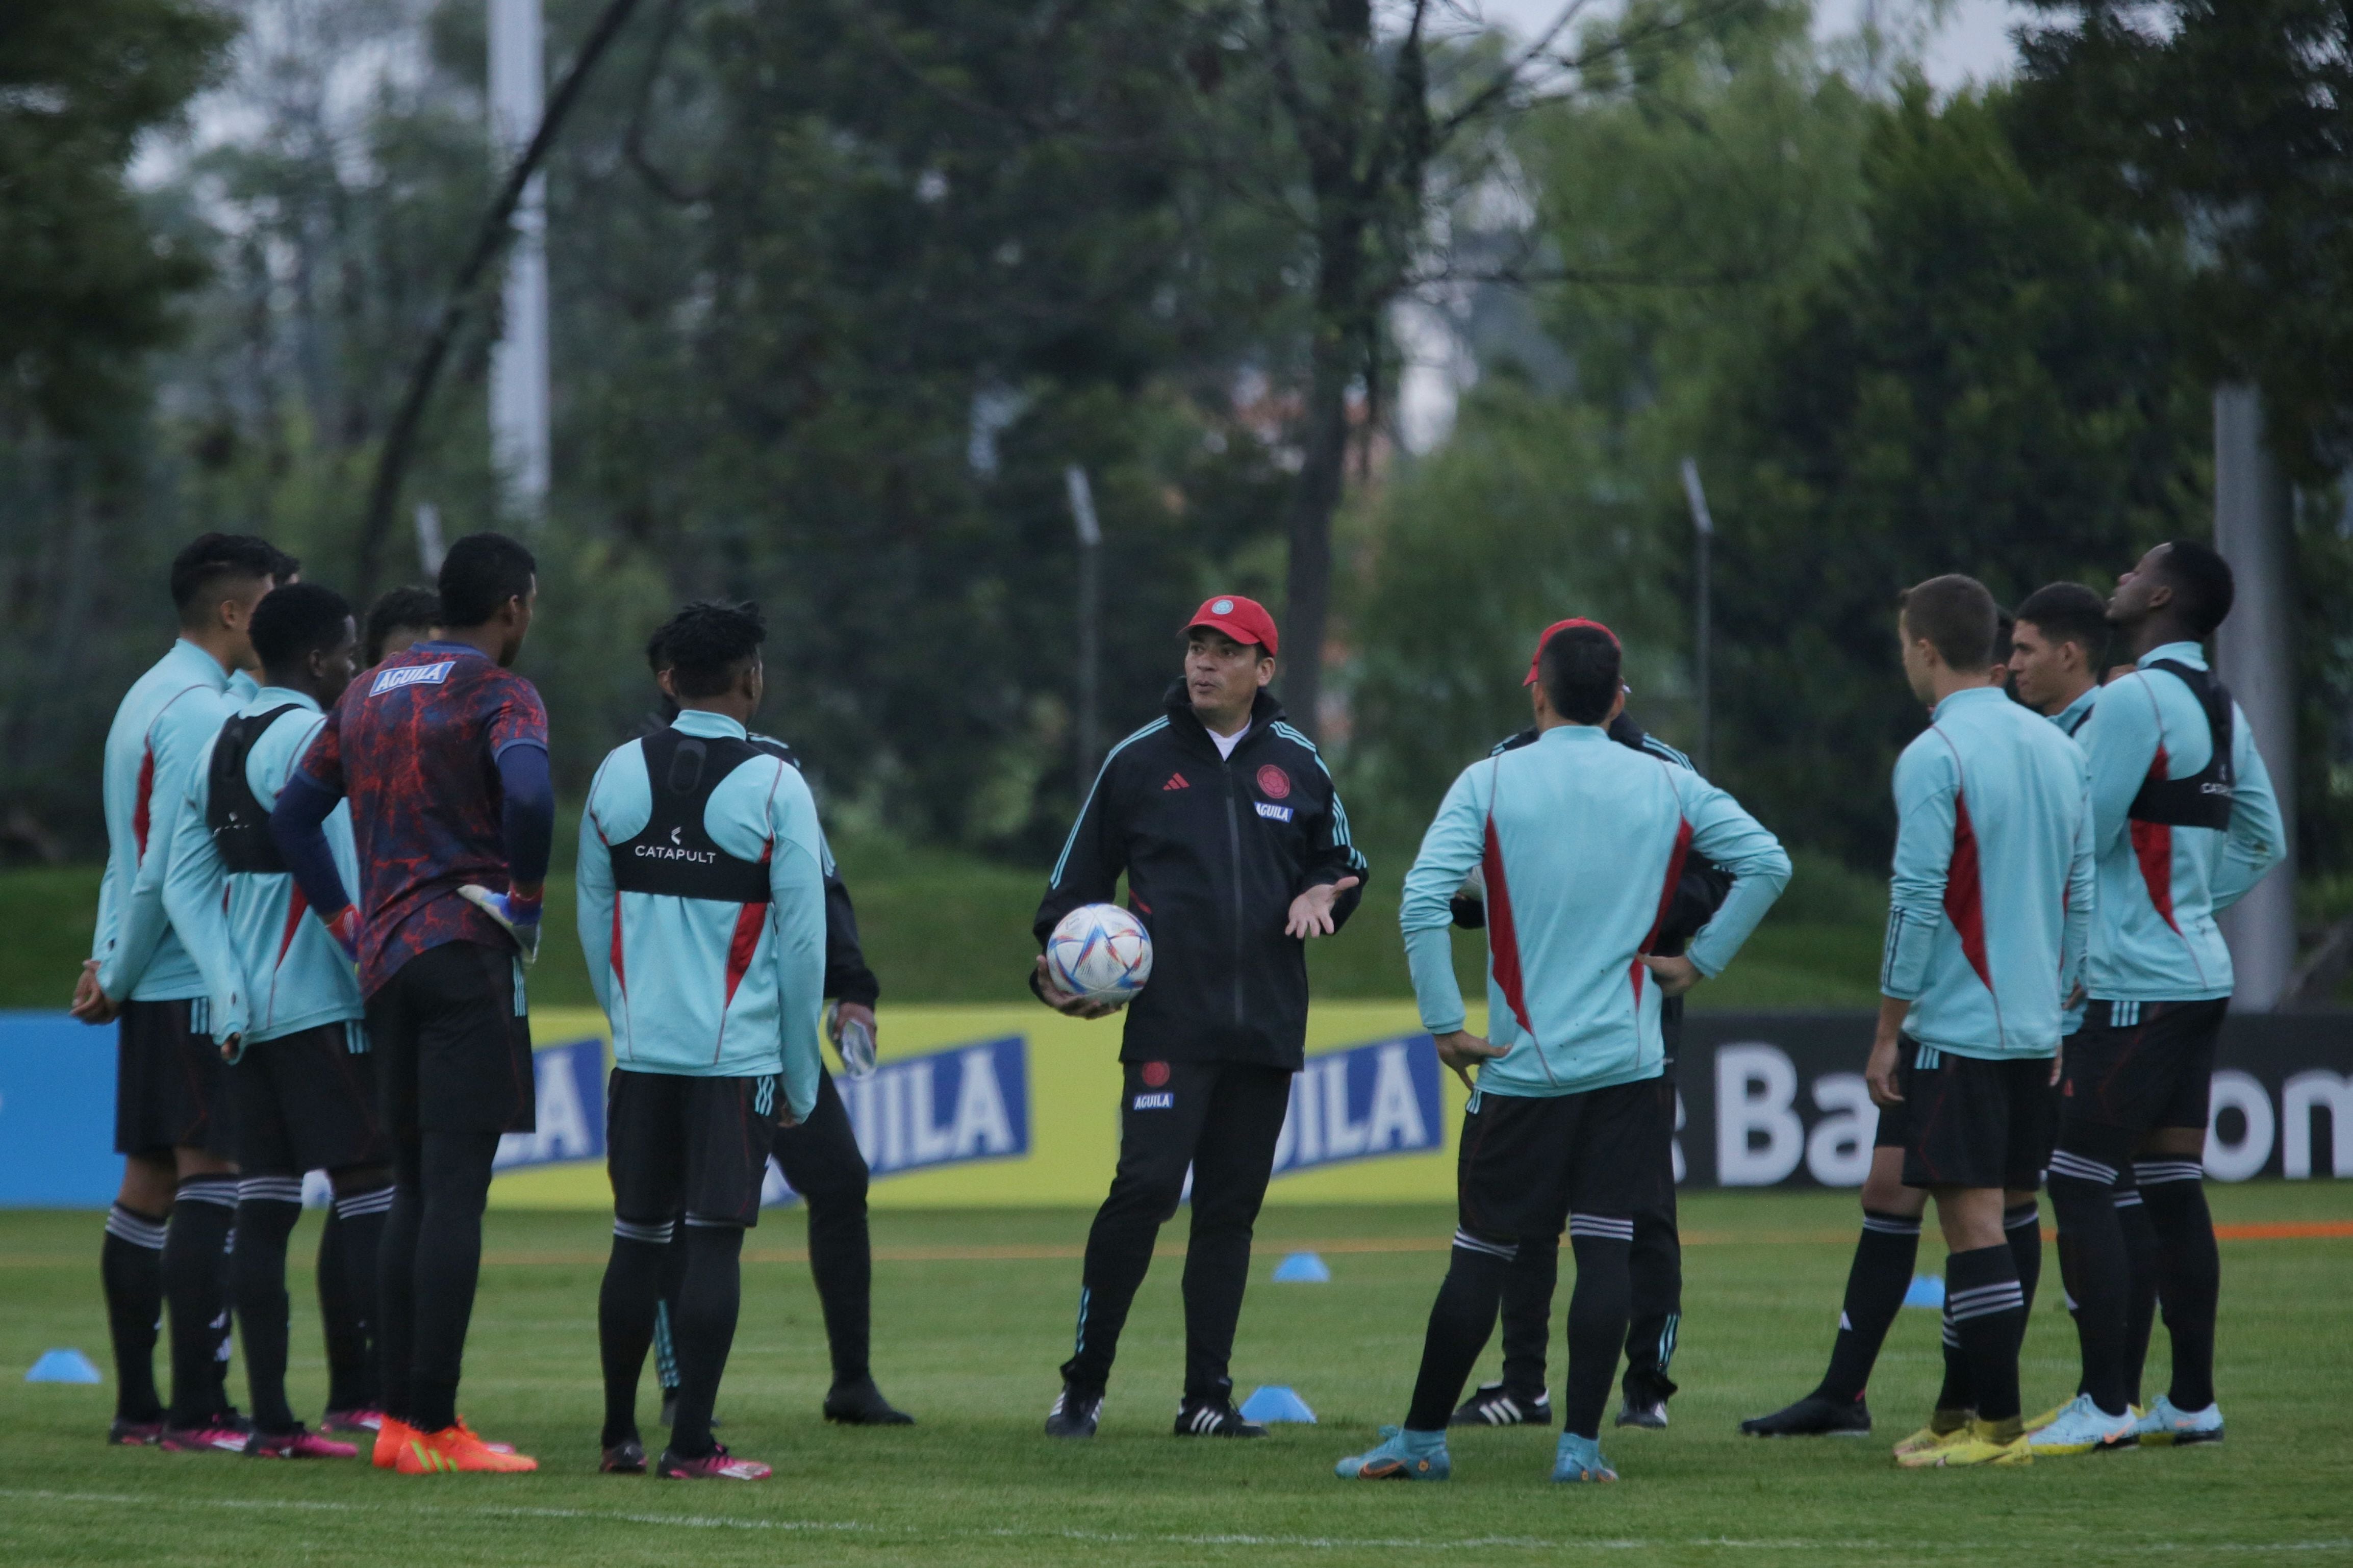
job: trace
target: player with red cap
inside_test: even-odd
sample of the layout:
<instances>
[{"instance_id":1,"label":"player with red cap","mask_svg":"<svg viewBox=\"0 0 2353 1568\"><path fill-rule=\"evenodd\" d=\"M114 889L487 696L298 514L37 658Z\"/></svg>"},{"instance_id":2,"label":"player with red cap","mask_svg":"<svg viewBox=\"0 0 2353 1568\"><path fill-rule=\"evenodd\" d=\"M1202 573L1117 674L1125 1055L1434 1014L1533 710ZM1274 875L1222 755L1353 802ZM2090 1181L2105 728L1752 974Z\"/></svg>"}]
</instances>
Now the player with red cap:
<instances>
[{"instance_id":1,"label":"player with red cap","mask_svg":"<svg viewBox=\"0 0 2353 1568\"><path fill-rule=\"evenodd\" d=\"M1367 864L1350 840L1346 814L1313 742L1287 722L1270 692L1279 637L1273 618L1253 599L1224 594L1207 599L1187 625L1183 677L1166 692L1163 714L1113 747L1082 809L1035 919L1040 946L1071 910L1110 900L1124 871L1131 910L1154 940L1153 978L1129 1005L1123 1040L1122 1152L1110 1193L1094 1219L1086 1251L1074 1352L1045 1427L1051 1436L1093 1436L1120 1331L1150 1262L1159 1226L1176 1212L1190 1169L1192 1219L1184 1280L1187 1324L1186 1382L1174 1428L1177 1436L1262 1436L1265 1429L1234 1409L1228 1365L1248 1271L1252 1232L1303 1056L1307 998L1304 941L1335 932L1356 905ZM1041 1001L1074 1016L1100 1017L1111 1012L1056 988L1040 958L1030 981Z\"/></svg>"}]
</instances>

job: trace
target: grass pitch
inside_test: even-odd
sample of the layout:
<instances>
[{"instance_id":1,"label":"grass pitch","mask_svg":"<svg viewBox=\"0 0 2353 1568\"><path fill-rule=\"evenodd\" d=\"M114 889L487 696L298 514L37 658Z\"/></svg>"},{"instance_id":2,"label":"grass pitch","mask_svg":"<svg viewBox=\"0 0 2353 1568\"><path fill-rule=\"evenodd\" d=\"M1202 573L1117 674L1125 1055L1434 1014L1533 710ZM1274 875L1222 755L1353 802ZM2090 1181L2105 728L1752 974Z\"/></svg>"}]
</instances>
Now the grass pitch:
<instances>
[{"instance_id":1,"label":"grass pitch","mask_svg":"<svg viewBox=\"0 0 2353 1568\"><path fill-rule=\"evenodd\" d=\"M827 1363L797 1214L771 1214L748 1247L744 1321L719 1405L728 1443L778 1468L765 1485L672 1484L594 1474L600 1405L593 1320L607 1226L593 1215L494 1214L461 1404L480 1427L542 1458L537 1476L402 1479L353 1463L287 1465L100 1447L112 1389L23 1384L20 1371L47 1347L78 1345L105 1363L95 1214L0 1213L0 1559L11 1564L617 1564L1353 1563L1793 1563L1969 1559L2048 1564L2353 1560L2353 1239L2227 1240L2219 1383L2232 1436L2217 1447L2047 1461L2019 1471L1902 1473L1886 1452L1923 1415L1939 1372L1934 1314L1904 1312L1871 1393L1879 1427L1871 1440L1744 1440L1732 1426L1810 1388L1827 1353L1856 1222L1851 1194L1707 1194L1684 1199L1687 1290L1672 1431L1604 1433L1625 1479L1614 1488L1550 1486L1551 1432L1525 1429L1458 1434L1451 1485L1340 1484L1329 1467L1401 1415L1452 1219L1443 1208L1285 1208L1266 1215L1236 1358L1238 1384L1291 1383L1323 1419L1251 1444L1175 1440L1167 1434L1180 1373L1179 1217L1133 1316L1100 1438L1085 1446L1050 1443L1039 1431L1067 1344L1087 1215L1075 1212L877 1214L876 1366L885 1391L921 1418L912 1431L843 1431L818 1420ZM2225 1225L2353 1216L2346 1188L2317 1184L2212 1189ZM2028 1402L2037 1407L2073 1389L2073 1340L2049 1264L2024 1353ZM295 1404L314 1420L325 1384L307 1267L295 1280ZM1283 1251L1320 1247L1335 1274L1329 1286L1268 1284ZM315 1217L306 1216L296 1255L315 1243ZM649 1369L643 1418L657 1443ZM2161 1331L2149 1387L2164 1386Z\"/></svg>"}]
</instances>

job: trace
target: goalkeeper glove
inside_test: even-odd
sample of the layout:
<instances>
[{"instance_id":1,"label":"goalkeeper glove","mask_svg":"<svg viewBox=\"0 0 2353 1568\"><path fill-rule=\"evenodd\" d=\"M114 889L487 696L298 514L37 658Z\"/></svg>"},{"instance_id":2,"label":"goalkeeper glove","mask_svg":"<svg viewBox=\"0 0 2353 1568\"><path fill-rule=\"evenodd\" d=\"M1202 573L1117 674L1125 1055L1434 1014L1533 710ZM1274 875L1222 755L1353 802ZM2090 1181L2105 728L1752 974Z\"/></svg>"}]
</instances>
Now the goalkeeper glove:
<instances>
[{"instance_id":1,"label":"goalkeeper glove","mask_svg":"<svg viewBox=\"0 0 2353 1568\"><path fill-rule=\"evenodd\" d=\"M459 889L460 896L482 910L514 940L525 967L536 960L541 934L542 899L534 897L527 899L513 893L499 893L477 884L466 884Z\"/></svg>"}]
</instances>

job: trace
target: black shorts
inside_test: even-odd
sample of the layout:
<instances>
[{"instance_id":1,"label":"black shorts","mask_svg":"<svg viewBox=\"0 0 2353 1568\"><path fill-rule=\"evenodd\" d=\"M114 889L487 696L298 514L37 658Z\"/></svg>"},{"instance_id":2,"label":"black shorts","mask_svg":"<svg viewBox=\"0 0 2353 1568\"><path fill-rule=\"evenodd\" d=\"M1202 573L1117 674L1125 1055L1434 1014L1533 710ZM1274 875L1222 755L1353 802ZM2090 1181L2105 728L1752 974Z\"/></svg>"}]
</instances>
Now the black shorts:
<instances>
[{"instance_id":1,"label":"black shorts","mask_svg":"<svg viewBox=\"0 0 2353 1568\"><path fill-rule=\"evenodd\" d=\"M243 1175L295 1174L316 1169L333 1171L384 1163L390 1159L390 1147L378 1117L379 1089L364 1029L354 1021L332 1023L248 1046L228 1074L236 1109L238 1165Z\"/></svg>"},{"instance_id":2,"label":"black shorts","mask_svg":"<svg viewBox=\"0 0 2353 1568\"><path fill-rule=\"evenodd\" d=\"M617 1068L609 1074L607 1110L608 1170L617 1218L638 1224L659 1224L683 1215L689 1221L752 1227L757 1221L766 1164L785 1101L780 1077L697 1077Z\"/></svg>"},{"instance_id":3,"label":"black shorts","mask_svg":"<svg viewBox=\"0 0 2353 1568\"><path fill-rule=\"evenodd\" d=\"M2063 1119L2069 1129L2084 1126L2106 1130L2104 1144L2126 1140L2118 1154L2128 1155L2142 1135L2157 1128L2206 1129L2217 1039L2228 1005L2227 998L2181 1002L2091 1002L2082 1028L2068 1041L2062 1088Z\"/></svg>"},{"instance_id":4,"label":"black shorts","mask_svg":"<svg viewBox=\"0 0 2353 1568\"><path fill-rule=\"evenodd\" d=\"M1902 1180L1906 1186L2038 1191L2052 1149L2054 1127L2049 1085L2052 1063L2049 1058L1984 1059L1926 1048L1906 1040L1910 1052L1899 1064L1898 1079L1909 1128Z\"/></svg>"},{"instance_id":5,"label":"black shorts","mask_svg":"<svg viewBox=\"0 0 2353 1568\"><path fill-rule=\"evenodd\" d=\"M1892 1106L1879 1107L1873 1142L1874 1149L1887 1148L1903 1149L1909 1144L1910 1124L1907 1100ZM1917 1044L1908 1037L1899 1037L1897 1073L1900 1085L1912 1068L1916 1058Z\"/></svg>"},{"instance_id":6,"label":"black shorts","mask_svg":"<svg viewBox=\"0 0 2353 1568\"><path fill-rule=\"evenodd\" d=\"M427 950L406 962L366 1001L366 1028L378 1068L383 1126L397 1142L427 1131L501 1132L535 1131L535 1093L529 1026L518 988L514 952L461 941Z\"/></svg>"},{"instance_id":7,"label":"black shorts","mask_svg":"<svg viewBox=\"0 0 2353 1568\"><path fill-rule=\"evenodd\" d=\"M132 1001L122 1004L118 1021L117 1103L114 1149L124 1155L161 1156L177 1148L197 1149L227 1161L236 1158L234 1112L227 1084L227 1068L208 1032L193 1026L194 1004L189 1000Z\"/></svg>"},{"instance_id":8,"label":"black shorts","mask_svg":"<svg viewBox=\"0 0 2353 1568\"><path fill-rule=\"evenodd\" d=\"M1475 1093L1466 1110L1458 1156L1458 1212L1462 1230L1482 1239L1504 1242L1556 1237L1573 1214L1626 1220L1660 1204L1666 1174L1658 1149L1672 1125L1672 1098L1662 1114L1658 1081L1640 1081L1563 1096L1537 1097Z\"/></svg>"}]
</instances>

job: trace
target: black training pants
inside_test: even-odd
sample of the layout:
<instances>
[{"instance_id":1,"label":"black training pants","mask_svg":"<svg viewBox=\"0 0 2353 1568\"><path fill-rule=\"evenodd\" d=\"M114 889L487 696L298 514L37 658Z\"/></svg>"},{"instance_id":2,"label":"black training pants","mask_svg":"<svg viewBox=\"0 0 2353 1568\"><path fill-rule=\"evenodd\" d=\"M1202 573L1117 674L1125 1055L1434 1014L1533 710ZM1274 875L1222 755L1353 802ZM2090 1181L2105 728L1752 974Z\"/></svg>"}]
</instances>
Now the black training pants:
<instances>
[{"instance_id":1,"label":"black training pants","mask_svg":"<svg viewBox=\"0 0 2353 1568\"><path fill-rule=\"evenodd\" d=\"M1066 1383L1096 1391L1105 1386L1131 1302L1148 1268L1159 1227L1180 1205L1188 1166L1192 1173L1192 1220L1183 1285L1187 1324L1186 1394L1219 1400L1229 1394L1229 1361L1246 1284L1254 1224L1271 1175L1275 1147L1289 1108L1291 1069L1236 1062L1130 1062L1124 1064L1121 1154L1110 1192L1095 1216L1088 1240L1074 1355L1060 1369Z\"/></svg>"}]
</instances>

